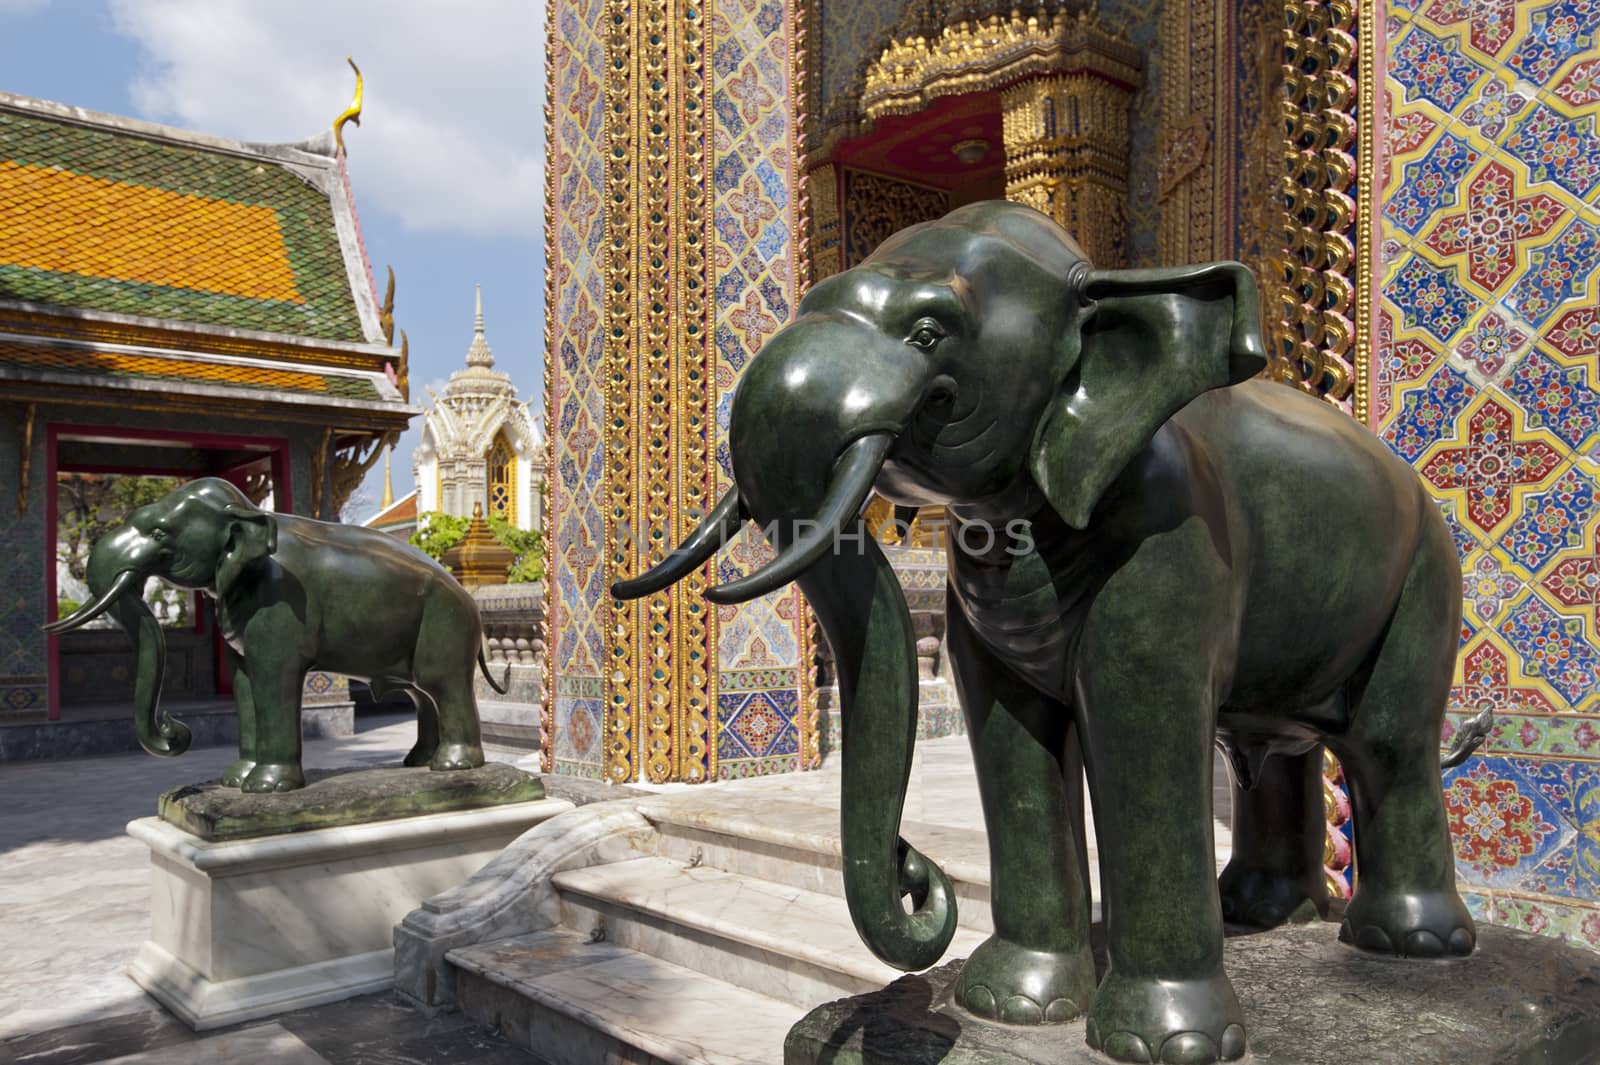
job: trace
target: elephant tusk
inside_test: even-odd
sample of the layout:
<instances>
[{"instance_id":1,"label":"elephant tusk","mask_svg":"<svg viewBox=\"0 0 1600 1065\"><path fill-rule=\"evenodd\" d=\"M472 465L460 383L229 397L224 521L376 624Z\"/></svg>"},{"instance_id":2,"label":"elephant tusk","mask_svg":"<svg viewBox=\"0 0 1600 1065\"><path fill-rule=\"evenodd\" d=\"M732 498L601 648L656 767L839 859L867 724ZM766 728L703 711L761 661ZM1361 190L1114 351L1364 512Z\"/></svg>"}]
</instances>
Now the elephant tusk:
<instances>
[{"instance_id":1,"label":"elephant tusk","mask_svg":"<svg viewBox=\"0 0 1600 1065\"><path fill-rule=\"evenodd\" d=\"M625 600L637 599L669 587L701 566L738 533L749 515L742 502L738 489L734 487L727 492L698 528L685 539L680 546L658 565L638 577L613 583L611 591L614 598Z\"/></svg>"},{"instance_id":2,"label":"elephant tusk","mask_svg":"<svg viewBox=\"0 0 1600 1065\"><path fill-rule=\"evenodd\" d=\"M59 634L79 628L104 613L140 576L134 569L128 569L119 574L109 589L95 601L79 609L68 617L59 619L43 626L43 631L52 634Z\"/></svg>"},{"instance_id":3,"label":"elephant tusk","mask_svg":"<svg viewBox=\"0 0 1600 1065\"><path fill-rule=\"evenodd\" d=\"M707 589L705 598L720 604L734 604L756 598L788 584L813 564L834 545L843 523L854 518L865 502L894 438L891 433L879 432L860 437L847 447L836 464L834 478L814 525L795 538L776 559L755 573Z\"/></svg>"}]
</instances>

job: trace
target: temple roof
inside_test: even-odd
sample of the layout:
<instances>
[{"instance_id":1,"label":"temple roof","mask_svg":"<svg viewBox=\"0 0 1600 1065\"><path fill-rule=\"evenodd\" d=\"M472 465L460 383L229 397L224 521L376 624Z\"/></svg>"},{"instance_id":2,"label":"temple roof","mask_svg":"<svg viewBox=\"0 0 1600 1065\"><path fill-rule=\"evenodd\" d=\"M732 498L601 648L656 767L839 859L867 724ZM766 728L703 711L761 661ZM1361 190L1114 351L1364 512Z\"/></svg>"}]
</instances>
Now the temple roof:
<instances>
[{"instance_id":1,"label":"temple roof","mask_svg":"<svg viewBox=\"0 0 1600 1065\"><path fill-rule=\"evenodd\" d=\"M244 400L260 412L280 401L304 413L309 407L340 408L341 425L403 425L412 413L394 385L398 353L388 346L342 156L331 132L296 145L256 145L0 92L0 371L0 380L43 397L96 388L102 403L122 388Z\"/></svg>"},{"instance_id":2,"label":"temple roof","mask_svg":"<svg viewBox=\"0 0 1600 1065\"><path fill-rule=\"evenodd\" d=\"M318 145L272 146L246 144L0 93L0 218L5 219L6 240L0 243L0 298L348 342L381 341L374 297L339 159L313 150Z\"/></svg>"},{"instance_id":3,"label":"temple roof","mask_svg":"<svg viewBox=\"0 0 1600 1065\"><path fill-rule=\"evenodd\" d=\"M404 496L362 523L366 527L385 531L392 529L415 527L418 519L418 491L414 489Z\"/></svg>"}]
</instances>

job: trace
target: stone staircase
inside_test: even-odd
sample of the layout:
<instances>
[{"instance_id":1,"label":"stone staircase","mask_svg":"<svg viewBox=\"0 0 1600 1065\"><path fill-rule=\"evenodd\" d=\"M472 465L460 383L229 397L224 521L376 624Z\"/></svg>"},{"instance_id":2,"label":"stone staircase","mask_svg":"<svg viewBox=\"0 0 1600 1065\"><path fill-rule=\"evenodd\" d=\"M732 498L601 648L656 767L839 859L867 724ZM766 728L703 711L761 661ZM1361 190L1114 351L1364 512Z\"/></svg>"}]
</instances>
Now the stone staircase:
<instances>
[{"instance_id":1,"label":"stone staircase","mask_svg":"<svg viewBox=\"0 0 1600 1065\"><path fill-rule=\"evenodd\" d=\"M769 1065L780 1060L786 1033L808 1010L823 1002L880 988L902 974L875 959L859 940L843 899L837 832L807 831L836 810L783 801L762 803L759 820L736 810L708 810L706 803L665 798L636 803L633 810L650 826L650 838L639 857L555 872L550 878L560 917L556 927L447 951L458 1005L467 1015L556 1064L607 1061ZM951 958L968 955L989 933L987 862L963 860L986 847L980 831L940 830L958 849L949 860L963 923L950 948Z\"/></svg>"},{"instance_id":2,"label":"stone staircase","mask_svg":"<svg viewBox=\"0 0 1600 1065\"><path fill-rule=\"evenodd\" d=\"M756 781L594 803L569 812L530 832L461 888L427 902L396 929L396 986L428 1008L456 1008L554 1065L613 1062L685 1065L777 1065L788 1030L809 1010L830 1000L879 989L903 974L879 962L859 940L844 902L838 833L837 780L803 780L788 783ZM955 887L961 924L944 960L965 957L991 932L987 846L978 818L975 787L938 797L936 786L909 797L901 835L943 867ZM1219 831L1219 857L1226 852L1226 831Z\"/></svg>"}]
</instances>

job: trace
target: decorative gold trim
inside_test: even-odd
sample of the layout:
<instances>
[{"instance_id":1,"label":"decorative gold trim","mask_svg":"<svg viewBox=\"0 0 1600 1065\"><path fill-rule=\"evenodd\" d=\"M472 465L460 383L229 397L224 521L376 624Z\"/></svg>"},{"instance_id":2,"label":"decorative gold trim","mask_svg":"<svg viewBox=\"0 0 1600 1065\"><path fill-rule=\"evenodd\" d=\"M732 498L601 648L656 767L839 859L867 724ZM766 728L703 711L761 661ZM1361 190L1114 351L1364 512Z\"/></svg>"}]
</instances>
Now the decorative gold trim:
<instances>
[{"instance_id":1,"label":"decorative gold trim","mask_svg":"<svg viewBox=\"0 0 1600 1065\"><path fill-rule=\"evenodd\" d=\"M812 193L809 175L809 140L806 122L814 104L810 74L814 67L808 58L820 42L809 36L811 25L806 8L820 5L821 0L792 0L789 65L793 103L791 129L791 176L795 189L791 231L794 235L791 281L791 302L796 305L808 286L814 267L811 215ZM820 764L816 677L812 665L818 632L814 614L803 594L796 588L790 592L796 598L797 668L797 724L800 770L815 768ZM834 181L832 167L821 177L830 184ZM824 193L836 201L836 189L830 187Z\"/></svg>"},{"instance_id":2,"label":"decorative gold trim","mask_svg":"<svg viewBox=\"0 0 1600 1065\"><path fill-rule=\"evenodd\" d=\"M347 62L356 74L356 89L351 103L334 121L332 127L336 143L337 154L344 154L343 127L348 122L359 127L363 96L363 80L360 70L351 57L347 57Z\"/></svg>"},{"instance_id":3,"label":"decorative gold trim","mask_svg":"<svg viewBox=\"0 0 1600 1065\"><path fill-rule=\"evenodd\" d=\"M149 326L133 326L17 310L0 310L0 331L35 337L121 344L205 355L213 354L263 358L287 363L366 372L383 372L387 359L381 354L324 349L313 344L291 344L212 333L200 333Z\"/></svg>"},{"instance_id":4,"label":"decorative gold trim","mask_svg":"<svg viewBox=\"0 0 1600 1065\"><path fill-rule=\"evenodd\" d=\"M1019 80L1058 71L1065 66L1122 85L1130 94L1138 79L1140 56L1134 45L1105 33L1092 11L1059 9L1024 16L1018 8L1007 13L946 25L936 39L919 34L896 36L867 70L858 112L870 123L886 115L915 113L939 97L1001 89Z\"/></svg>"},{"instance_id":5,"label":"decorative gold trim","mask_svg":"<svg viewBox=\"0 0 1600 1065\"><path fill-rule=\"evenodd\" d=\"M243 396L192 395L178 392L154 394L138 390L80 384L63 384L8 380L0 382L0 399L24 403L37 402L77 406L113 407L130 410L208 414L224 412L232 417L323 427L335 422L345 431L387 431L391 429L404 429L411 415L402 409L393 414L376 412L369 408L355 409L339 407L279 403Z\"/></svg>"},{"instance_id":6,"label":"decorative gold trim","mask_svg":"<svg viewBox=\"0 0 1600 1065\"><path fill-rule=\"evenodd\" d=\"M1293 384L1344 409L1351 410L1353 389L1359 377L1353 347L1357 334L1370 327L1360 321L1355 269L1358 258L1356 187L1357 118L1350 111L1359 104L1356 79L1351 75L1358 53L1356 13L1349 0L1315 4L1284 0L1286 24L1283 109L1284 125L1283 244L1272 271L1278 306L1266 315L1270 335L1268 375Z\"/></svg>"},{"instance_id":7,"label":"decorative gold trim","mask_svg":"<svg viewBox=\"0 0 1600 1065\"><path fill-rule=\"evenodd\" d=\"M604 83L606 114L604 119L606 207L605 412L605 540L610 578L623 578L636 573L633 540L638 524L634 509L634 391L635 332L633 320L633 164L635 159L632 132L634 116L638 114L633 37L637 27L630 0L605 0ZM635 780L633 737L637 620L634 602L611 599L605 643L610 652L604 671L605 724L602 732L604 777L612 784Z\"/></svg>"},{"instance_id":8,"label":"decorative gold trim","mask_svg":"<svg viewBox=\"0 0 1600 1065\"><path fill-rule=\"evenodd\" d=\"M660 562L679 535L673 488L673 374L670 282L675 276L669 165L675 154L672 142L674 81L667 69L667 57L675 51L668 0L642 0L634 5L639 40L637 45L640 134L635 170L641 200L637 216L641 226L634 277L635 313L643 362L634 410L643 423L639 455L644 488L640 519L635 526L639 572ZM643 725L636 774L658 784L675 779L675 716L678 633L676 591L669 589L646 598L637 643L638 688L645 698L635 720Z\"/></svg>"},{"instance_id":9,"label":"decorative gold trim","mask_svg":"<svg viewBox=\"0 0 1600 1065\"><path fill-rule=\"evenodd\" d=\"M335 519L340 514L351 496L374 465L378 457L397 442L400 432L393 430L377 435L346 440L334 449L330 474L331 500ZM370 451L362 452L370 445Z\"/></svg>"},{"instance_id":10,"label":"decorative gold trim","mask_svg":"<svg viewBox=\"0 0 1600 1065\"><path fill-rule=\"evenodd\" d=\"M380 325L386 344L392 345L395 331L394 314L395 287L396 283L393 265L388 265L387 270L387 279L385 293L379 312Z\"/></svg>"},{"instance_id":11,"label":"decorative gold trim","mask_svg":"<svg viewBox=\"0 0 1600 1065\"><path fill-rule=\"evenodd\" d=\"M1051 216L1074 236L1094 264L1111 269L1125 266L1128 223L1128 173L1131 138L1130 113L1134 89L1127 81L1108 79L1080 61L1097 55L1094 47L1107 47L1114 40L1078 19L1074 24L1088 40L1085 50L1063 57L1068 69L1015 84L1001 91L1007 199L1025 203Z\"/></svg>"},{"instance_id":12,"label":"decorative gold trim","mask_svg":"<svg viewBox=\"0 0 1600 1065\"><path fill-rule=\"evenodd\" d=\"M675 247L682 257L677 269L676 301L674 438L682 444L675 498L680 535L695 523L682 521L682 516L708 513L714 481L710 465L710 439L715 420L715 390L707 386L714 372L708 247L712 238L707 200L708 171L704 128L711 95L706 75L708 52L704 3L686 2L672 20L682 38L676 52L683 60L682 105L675 109L684 150L672 184L678 193L674 216L679 220ZM677 719L675 723L677 779L694 784L708 779L711 763L711 737L715 710L712 629L714 612L704 600L708 569L703 567L677 586L673 610L679 626L677 647L682 657L676 669Z\"/></svg>"},{"instance_id":13,"label":"decorative gold trim","mask_svg":"<svg viewBox=\"0 0 1600 1065\"><path fill-rule=\"evenodd\" d=\"M30 402L26 406L20 436L18 493L18 512L19 518L27 513L31 469L32 445L37 408L36 403Z\"/></svg>"},{"instance_id":14,"label":"decorative gold trim","mask_svg":"<svg viewBox=\"0 0 1600 1065\"><path fill-rule=\"evenodd\" d=\"M1375 325L1374 319L1377 279L1375 260L1377 204L1377 163L1383 141L1379 125L1380 98L1377 91L1382 43L1375 3L1358 4L1357 51L1357 187L1355 283L1355 334L1352 360L1354 381L1352 415L1365 425L1369 417L1371 365Z\"/></svg>"},{"instance_id":15,"label":"decorative gold trim","mask_svg":"<svg viewBox=\"0 0 1600 1065\"><path fill-rule=\"evenodd\" d=\"M554 264L557 256L555 159L560 149L555 138L555 11L561 0L547 0L544 32L545 66L544 142L546 146L544 176L545 313L543 354L543 407L545 426L545 475L539 488L542 496L541 516L546 570L543 585L544 605L542 633L545 651L541 670L540 737L540 764L542 773L554 773L553 743L555 728L555 664L557 656L558 604L555 570L562 560L557 555L553 509L554 482L559 475L555 445L558 427L554 383L554 366L558 350L555 324L558 294Z\"/></svg>"}]
</instances>

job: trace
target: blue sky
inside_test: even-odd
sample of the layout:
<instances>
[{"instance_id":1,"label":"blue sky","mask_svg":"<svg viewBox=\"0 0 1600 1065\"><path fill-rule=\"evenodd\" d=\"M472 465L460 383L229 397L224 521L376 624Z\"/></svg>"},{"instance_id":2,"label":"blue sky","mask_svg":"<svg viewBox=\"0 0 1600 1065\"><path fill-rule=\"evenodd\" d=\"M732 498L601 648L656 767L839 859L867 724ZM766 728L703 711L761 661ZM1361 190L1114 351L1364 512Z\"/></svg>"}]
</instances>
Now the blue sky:
<instances>
[{"instance_id":1,"label":"blue sky","mask_svg":"<svg viewBox=\"0 0 1600 1065\"><path fill-rule=\"evenodd\" d=\"M362 127L345 127L348 162L366 242L381 289L386 264L397 276L396 321L410 335L412 402L427 406L426 384L438 387L463 361L471 336L474 282L483 286L487 335L499 369L510 374L523 399L538 397L542 381L543 289L543 2L482 0L459 4L419 0L0 0L0 89L246 140L290 142L319 134L346 105L355 86L344 56L353 55L366 77ZM411 488L410 456L420 429L420 415L394 452L394 486L397 497ZM381 494L381 461L353 509L358 519L374 510Z\"/></svg>"}]
</instances>

